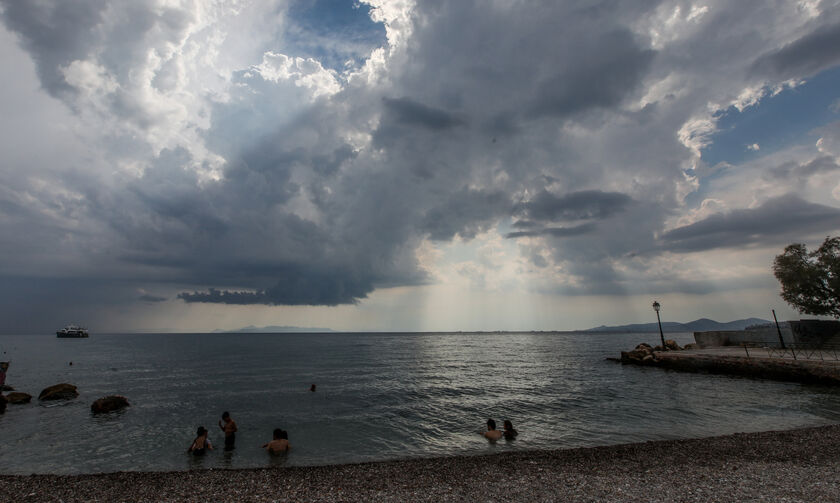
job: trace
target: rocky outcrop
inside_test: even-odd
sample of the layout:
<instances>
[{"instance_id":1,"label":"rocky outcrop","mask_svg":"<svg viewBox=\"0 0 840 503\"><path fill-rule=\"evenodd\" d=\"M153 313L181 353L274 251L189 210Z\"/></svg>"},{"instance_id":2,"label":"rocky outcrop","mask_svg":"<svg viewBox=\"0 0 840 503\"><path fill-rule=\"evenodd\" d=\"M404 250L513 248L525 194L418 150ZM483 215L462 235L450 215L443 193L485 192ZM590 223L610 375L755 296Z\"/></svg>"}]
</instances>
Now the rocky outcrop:
<instances>
[{"instance_id":1,"label":"rocky outcrop","mask_svg":"<svg viewBox=\"0 0 840 503\"><path fill-rule=\"evenodd\" d=\"M10 404L21 404L30 403L32 396L26 393L20 392L13 392L6 395L6 398Z\"/></svg>"},{"instance_id":2,"label":"rocky outcrop","mask_svg":"<svg viewBox=\"0 0 840 503\"><path fill-rule=\"evenodd\" d=\"M665 340L665 346L666 350L677 351L681 350L680 346L673 340L667 339L669 340Z\"/></svg>"},{"instance_id":3,"label":"rocky outcrop","mask_svg":"<svg viewBox=\"0 0 840 503\"><path fill-rule=\"evenodd\" d=\"M648 365L653 364L655 360L654 353L654 348L645 343L640 343L634 350L627 352L621 352L621 357L620 361L623 363L627 363Z\"/></svg>"},{"instance_id":4,"label":"rocky outcrop","mask_svg":"<svg viewBox=\"0 0 840 503\"><path fill-rule=\"evenodd\" d=\"M7 385L3 384L5 385L0 385L0 391L14 391L14 388L11 386Z\"/></svg>"},{"instance_id":5,"label":"rocky outcrop","mask_svg":"<svg viewBox=\"0 0 840 503\"><path fill-rule=\"evenodd\" d=\"M39 395L39 400L53 400L72 399L78 397L79 394L76 386L66 383L61 383L45 388Z\"/></svg>"},{"instance_id":6,"label":"rocky outcrop","mask_svg":"<svg viewBox=\"0 0 840 503\"><path fill-rule=\"evenodd\" d=\"M91 411L94 413L105 413L120 410L130 405L128 402L126 397L118 395L111 395L113 396L108 396L98 399L91 404Z\"/></svg>"}]
</instances>

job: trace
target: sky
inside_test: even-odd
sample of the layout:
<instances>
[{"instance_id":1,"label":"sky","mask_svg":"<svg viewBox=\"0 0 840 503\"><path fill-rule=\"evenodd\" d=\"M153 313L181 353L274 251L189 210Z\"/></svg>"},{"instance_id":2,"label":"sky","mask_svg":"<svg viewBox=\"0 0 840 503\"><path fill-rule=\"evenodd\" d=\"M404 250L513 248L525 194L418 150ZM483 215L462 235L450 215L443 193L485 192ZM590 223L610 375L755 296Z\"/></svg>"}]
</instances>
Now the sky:
<instances>
[{"instance_id":1,"label":"sky","mask_svg":"<svg viewBox=\"0 0 840 503\"><path fill-rule=\"evenodd\" d=\"M662 303L662 321L718 320L801 316L781 300L771 261L791 242L815 246L840 230L840 3L826 0L659 1L383 0L140 0L0 1L0 333L48 333L73 322L97 332L191 332L273 325L356 331L562 330L654 321L653 299Z\"/></svg>"}]
</instances>

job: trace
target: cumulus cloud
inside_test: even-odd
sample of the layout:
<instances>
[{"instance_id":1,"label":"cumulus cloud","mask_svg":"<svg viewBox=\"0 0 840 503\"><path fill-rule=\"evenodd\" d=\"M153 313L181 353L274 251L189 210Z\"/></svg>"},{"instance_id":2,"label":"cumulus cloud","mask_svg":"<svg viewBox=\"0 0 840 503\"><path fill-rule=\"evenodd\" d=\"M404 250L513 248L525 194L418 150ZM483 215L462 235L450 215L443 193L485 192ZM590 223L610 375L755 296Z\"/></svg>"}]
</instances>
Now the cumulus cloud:
<instances>
[{"instance_id":1,"label":"cumulus cloud","mask_svg":"<svg viewBox=\"0 0 840 503\"><path fill-rule=\"evenodd\" d=\"M63 148L35 171L19 160L0 168L0 231L7 235L31 229L16 249L0 243L3 262L25 277L43 274L48 263L66 277L83 276L133 286L126 298L137 301L136 284L156 283L153 292L170 292L187 303L332 306L358 303L380 288L426 284L433 278L416 257L422 244L477 239L494 228L551 282L578 292L623 292L634 251L649 249L658 235L660 249L683 252L768 243L803 232L825 232L836 224L834 208L791 196L746 209L720 213L663 233L665 222L695 211L691 194L716 175L701 162L702 147L714 140L715 112L734 104L755 104L775 87L836 64L837 9L825 2L806 11L789 2L708 2L701 7L681 0L611 4L609 10L584 1L546 3L536 6L466 0L424 2L368 0L370 23L333 35L298 25L301 14L286 1L197 3L166 7L153 2L90 1L75 4L3 1L2 21L34 64L38 84L69 111L64 135L78 140L75 149ZM834 171L836 165L827 153L818 159L799 159L783 169L805 178ZM40 154L45 140L33 139L21 149ZM57 238L63 245L61 258L44 255ZM337 57L349 56L347 67L337 64Z\"/></svg>"}]
</instances>

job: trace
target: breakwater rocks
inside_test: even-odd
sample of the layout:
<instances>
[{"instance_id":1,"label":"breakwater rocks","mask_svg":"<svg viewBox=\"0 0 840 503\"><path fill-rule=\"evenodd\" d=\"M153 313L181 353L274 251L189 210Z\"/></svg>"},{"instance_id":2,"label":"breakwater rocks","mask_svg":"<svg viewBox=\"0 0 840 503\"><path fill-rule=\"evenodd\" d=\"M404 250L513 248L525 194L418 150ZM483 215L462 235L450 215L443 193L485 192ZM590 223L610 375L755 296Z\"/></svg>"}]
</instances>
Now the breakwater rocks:
<instances>
[{"instance_id":1,"label":"breakwater rocks","mask_svg":"<svg viewBox=\"0 0 840 503\"><path fill-rule=\"evenodd\" d=\"M676 371L722 374L774 380L835 385L840 385L840 361L826 360L812 360L772 357L725 354L724 348L697 349L694 345L686 345L686 350L662 350L659 346L655 348L643 343L630 352L622 352L620 362L625 364L658 367Z\"/></svg>"},{"instance_id":2,"label":"breakwater rocks","mask_svg":"<svg viewBox=\"0 0 840 503\"><path fill-rule=\"evenodd\" d=\"M78 397L79 394L77 390L76 386L66 383L61 383L45 388L39 395L39 400L57 400L72 399Z\"/></svg>"},{"instance_id":3,"label":"breakwater rocks","mask_svg":"<svg viewBox=\"0 0 840 503\"><path fill-rule=\"evenodd\" d=\"M121 410L130 405L128 402L126 397L119 395L113 395L98 399L91 404L91 411L94 413L106 413Z\"/></svg>"}]
</instances>

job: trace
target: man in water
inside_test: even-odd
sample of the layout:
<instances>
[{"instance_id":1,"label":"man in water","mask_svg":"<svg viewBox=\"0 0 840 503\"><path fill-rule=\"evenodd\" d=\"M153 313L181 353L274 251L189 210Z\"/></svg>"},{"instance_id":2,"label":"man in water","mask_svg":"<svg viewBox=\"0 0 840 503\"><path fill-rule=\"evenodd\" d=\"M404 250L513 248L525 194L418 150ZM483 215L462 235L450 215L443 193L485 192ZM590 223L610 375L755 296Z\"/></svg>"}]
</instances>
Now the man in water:
<instances>
[{"instance_id":1,"label":"man in water","mask_svg":"<svg viewBox=\"0 0 840 503\"><path fill-rule=\"evenodd\" d=\"M229 412L225 411L222 415L222 420L218 422L220 429L225 433L224 446L225 444L224 450L227 451L233 450L235 446L235 433L238 429L236 423L230 416Z\"/></svg>"},{"instance_id":2,"label":"man in water","mask_svg":"<svg viewBox=\"0 0 840 503\"><path fill-rule=\"evenodd\" d=\"M502 437L503 433L496 429L496 423L492 418L487 420L487 431L481 432L482 435L489 440L494 441L494 442Z\"/></svg>"},{"instance_id":3,"label":"man in water","mask_svg":"<svg viewBox=\"0 0 840 503\"><path fill-rule=\"evenodd\" d=\"M274 454L278 454L289 450L291 446L289 444L287 432L277 427L273 432L273 440L268 443L263 445L262 447L268 450L269 453Z\"/></svg>"}]
</instances>

